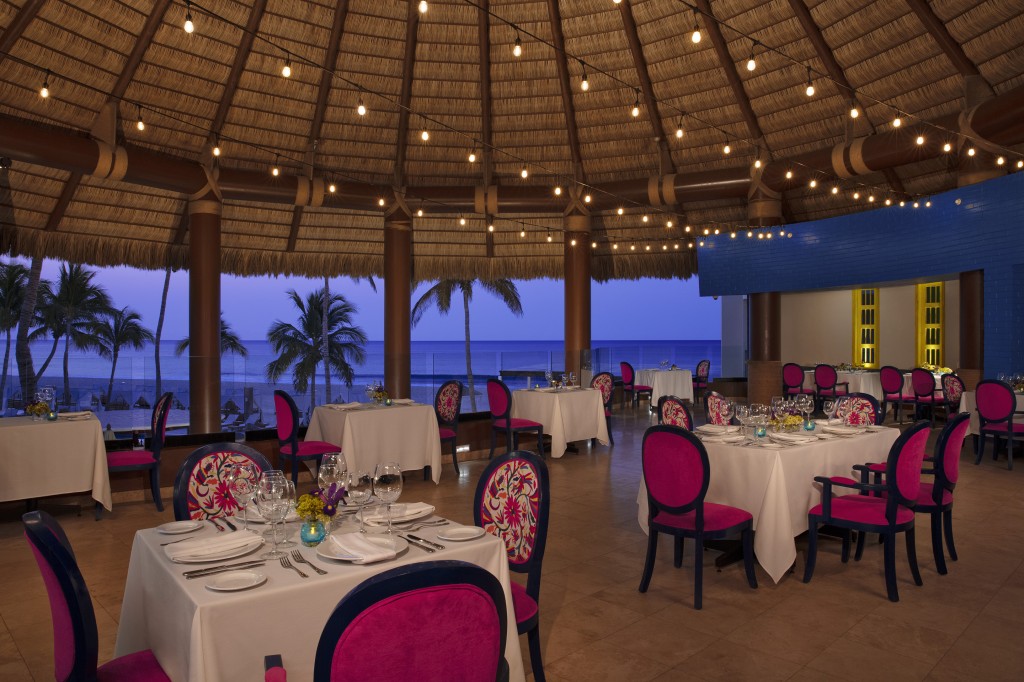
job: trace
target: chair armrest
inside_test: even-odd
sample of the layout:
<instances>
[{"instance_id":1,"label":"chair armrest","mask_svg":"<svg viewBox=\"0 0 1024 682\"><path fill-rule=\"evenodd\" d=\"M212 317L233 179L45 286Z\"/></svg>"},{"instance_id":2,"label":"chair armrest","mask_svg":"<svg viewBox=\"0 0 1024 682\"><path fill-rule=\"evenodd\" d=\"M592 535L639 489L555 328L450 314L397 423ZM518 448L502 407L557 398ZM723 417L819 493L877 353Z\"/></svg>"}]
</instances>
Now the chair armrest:
<instances>
[{"instance_id":1,"label":"chair armrest","mask_svg":"<svg viewBox=\"0 0 1024 682\"><path fill-rule=\"evenodd\" d=\"M287 674L284 668L281 655L269 655L265 657L264 665L265 669L265 682L287 682Z\"/></svg>"},{"instance_id":2,"label":"chair armrest","mask_svg":"<svg viewBox=\"0 0 1024 682\"><path fill-rule=\"evenodd\" d=\"M841 386L845 387L846 392L849 393L849 382L837 382L834 387L836 390Z\"/></svg>"}]
</instances>

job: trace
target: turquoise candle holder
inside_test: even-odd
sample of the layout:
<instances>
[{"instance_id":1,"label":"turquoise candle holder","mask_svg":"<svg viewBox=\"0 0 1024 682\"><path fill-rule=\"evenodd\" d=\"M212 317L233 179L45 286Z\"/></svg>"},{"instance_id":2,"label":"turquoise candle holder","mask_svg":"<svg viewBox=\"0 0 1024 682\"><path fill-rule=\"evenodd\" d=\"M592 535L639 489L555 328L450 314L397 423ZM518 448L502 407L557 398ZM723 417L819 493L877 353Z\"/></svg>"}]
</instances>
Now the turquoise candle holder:
<instances>
[{"instance_id":1,"label":"turquoise candle holder","mask_svg":"<svg viewBox=\"0 0 1024 682\"><path fill-rule=\"evenodd\" d=\"M761 438L765 437L767 434L767 427L763 426L758 426L755 430L756 437Z\"/></svg>"},{"instance_id":2,"label":"turquoise candle holder","mask_svg":"<svg viewBox=\"0 0 1024 682\"><path fill-rule=\"evenodd\" d=\"M384 400L385 407L386 406L392 406L393 402L393 401L390 397Z\"/></svg>"},{"instance_id":3,"label":"turquoise candle holder","mask_svg":"<svg viewBox=\"0 0 1024 682\"><path fill-rule=\"evenodd\" d=\"M51 421L51 422L59 420L58 419L58 415L54 410L53 412L52 410L47 413L45 417L47 421Z\"/></svg>"},{"instance_id":4,"label":"turquoise candle holder","mask_svg":"<svg viewBox=\"0 0 1024 682\"><path fill-rule=\"evenodd\" d=\"M803 427L805 431L814 431L816 427L815 421L811 420L806 420Z\"/></svg>"}]
</instances>

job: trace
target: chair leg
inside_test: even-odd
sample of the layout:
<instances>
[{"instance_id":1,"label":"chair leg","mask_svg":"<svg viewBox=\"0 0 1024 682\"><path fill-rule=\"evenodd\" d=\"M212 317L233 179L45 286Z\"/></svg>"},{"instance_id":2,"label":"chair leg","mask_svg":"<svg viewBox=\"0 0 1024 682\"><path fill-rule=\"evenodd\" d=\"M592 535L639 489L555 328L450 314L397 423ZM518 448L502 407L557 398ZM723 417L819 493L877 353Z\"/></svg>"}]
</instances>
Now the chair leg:
<instances>
[{"instance_id":1,"label":"chair leg","mask_svg":"<svg viewBox=\"0 0 1024 682\"><path fill-rule=\"evenodd\" d=\"M657 551L658 533L654 529L649 529L649 539L645 564L638 592L644 593L647 591L651 579Z\"/></svg>"},{"instance_id":2,"label":"chair leg","mask_svg":"<svg viewBox=\"0 0 1024 682\"><path fill-rule=\"evenodd\" d=\"M889 600L893 602L898 602L899 598L895 573L895 539L894 534L889 533L882 536L883 541L884 569L887 592Z\"/></svg>"},{"instance_id":3,"label":"chair leg","mask_svg":"<svg viewBox=\"0 0 1024 682\"><path fill-rule=\"evenodd\" d=\"M932 548L937 571L941 575L947 574L947 569L944 558L944 552L942 543L941 524L941 513L937 511L930 513L930 524Z\"/></svg>"},{"instance_id":4,"label":"chair leg","mask_svg":"<svg viewBox=\"0 0 1024 682\"><path fill-rule=\"evenodd\" d=\"M923 584L917 561L916 548L915 529L912 527L906 531L906 544L909 563L914 581L917 586L922 586Z\"/></svg>"},{"instance_id":5,"label":"chair leg","mask_svg":"<svg viewBox=\"0 0 1024 682\"><path fill-rule=\"evenodd\" d=\"M848 563L850 551L852 530L844 529L842 537L841 556L841 563Z\"/></svg>"},{"instance_id":6,"label":"chair leg","mask_svg":"<svg viewBox=\"0 0 1024 682\"><path fill-rule=\"evenodd\" d=\"M974 443L976 456L975 461L975 465L979 465L983 457L986 441L986 437L984 433L977 435L976 434Z\"/></svg>"},{"instance_id":7,"label":"chair leg","mask_svg":"<svg viewBox=\"0 0 1024 682\"><path fill-rule=\"evenodd\" d=\"M613 445L614 441L610 417L607 417L606 420L608 436L609 436L609 444Z\"/></svg>"},{"instance_id":8,"label":"chair leg","mask_svg":"<svg viewBox=\"0 0 1024 682\"><path fill-rule=\"evenodd\" d=\"M746 575L750 588L757 589L757 581L754 566L753 539L753 533L752 528L747 528L742 531L742 537L744 561Z\"/></svg>"},{"instance_id":9,"label":"chair leg","mask_svg":"<svg viewBox=\"0 0 1024 682\"><path fill-rule=\"evenodd\" d=\"M817 524L813 519L809 519L807 555L803 583L810 583L814 571L816 560L818 533L818 528Z\"/></svg>"},{"instance_id":10,"label":"chair leg","mask_svg":"<svg viewBox=\"0 0 1024 682\"><path fill-rule=\"evenodd\" d=\"M163 505L160 490L160 476L159 465L149 471L149 475L152 495L157 511L163 512Z\"/></svg>"},{"instance_id":11,"label":"chair leg","mask_svg":"<svg viewBox=\"0 0 1024 682\"><path fill-rule=\"evenodd\" d=\"M684 545L684 538L680 536L676 536L674 539L674 568L680 568L682 564Z\"/></svg>"},{"instance_id":12,"label":"chair leg","mask_svg":"<svg viewBox=\"0 0 1024 682\"><path fill-rule=\"evenodd\" d=\"M297 456L292 458L291 465L291 478L293 483L297 489L298 483L298 471L299 461Z\"/></svg>"},{"instance_id":13,"label":"chair leg","mask_svg":"<svg viewBox=\"0 0 1024 682\"><path fill-rule=\"evenodd\" d=\"M866 539L867 533L863 531L858 531L857 544L854 559L856 561L860 561L863 555Z\"/></svg>"},{"instance_id":14,"label":"chair leg","mask_svg":"<svg viewBox=\"0 0 1024 682\"><path fill-rule=\"evenodd\" d=\"M694 580L694 610L702 610L702 591L703 569L703 554L704 548L702 535L698 534L695 538L695 557Z\"/></svg>"},{"instance_id":15,"label":"chair leg","mask_svg":"<svg viewBox=\"0 0 1024 682\"><path fill-rule=\"evenodd\" d=\"M1013 448L1014 440L1011 432L1007 439L1007 447L1008 469L1012 471L1013 467Z\"/></svg>"},{"instance_id":16,"label":"chair leg","mask_svg":"<svg viewBox=\"0 0 1024 682\"><path fill-rule=\"evenodd\" d=\"M542 428L538 428L537 432L538 444L538 452L539 456L543 459L545 455L544 451L543 432Z\"/></svg>"},{"instance_id":17,"label":"chair leg","mask_svg":"<svg viewBox=\"0 0 1024 682\"><path fill-rule=\"evenodd\" d=\"M453 465L457 476L460 476L460 471L458 462L457 457L457 442L453 440L452 445L452 455Z\"/></svg>"},{"instance_id":18,"label":"chair leg","mask_svg":"<svg viewBox=\"0 0 1024 682\"><path fill-rule=\"evenodd\" d=\"M943 512L943 521L945 540L950 556L953 561L957 561L958 559L954 544L952 524L952 510L950 509Z\"/></svg>"},{"instance_id":19,"label":"chair leg","mask_svg":"<svg viewBox=\"0 0 1024 682\"><path fill-rule=\"evenodd\" d=\"M424 467L423 472L423 480L426 481L430 480L431 474L431 468L429 465Z\"/></svg>"},{"instance_id":20,"label":"chair leg","mask_svg":"<svg viewBox=\"0 0 1024 682\"><path fill-rule=\"evenodd\" d=\"M491 433L490 451L489 455L489 459L492 459L495 451L496 445L496 429L492 428Z\"/></svg>"},{"instance_id":21,"label":"chair leg","mask_svg":"<svg viewBox=\"0 0 1024 682\"><path fill-rule=\"evenodd\" d=\"M94 519L97 521L101 520L103 511L103 507L100 502L96 502L94 506Z\"/></svg>"},{"instance_id":22,"label":"chair leg","mask_svg":"<svg viewBox=\"0 0 1024 682\"><path fill-rule=\"evenodd\" d=\"M541 651L541 643L539 633L539 620L537 625L527 633L528 637L528 646L530 654L533 679L537 682L545 682L545 677L542 660Z\"/></svg>"}]
</instances>

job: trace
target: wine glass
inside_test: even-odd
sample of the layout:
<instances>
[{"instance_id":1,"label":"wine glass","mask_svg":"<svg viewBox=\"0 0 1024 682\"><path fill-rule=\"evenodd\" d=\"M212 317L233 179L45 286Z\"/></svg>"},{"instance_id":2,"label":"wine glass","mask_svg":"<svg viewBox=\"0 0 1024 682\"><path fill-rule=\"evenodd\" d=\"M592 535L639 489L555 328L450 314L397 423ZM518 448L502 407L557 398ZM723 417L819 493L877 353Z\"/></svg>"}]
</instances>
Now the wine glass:
<instances>
[{"instance_id":1,"label":"wine glass","mask_svg":"<svg viewBox=\"0 0 1024 682\"><path fill-rule=\"evenodd\" d=\"M285 519L290 507L290 502L288 498L288 481L282 477L270 476L265 476L260 479L255 498L258 509L265 520L273 526ZM261 555L260 559L273 559L287 555L278 549L277 532L272 532L273 548L270 552Z\"/></svg>"},{"instance_id":2,"label":"wine glass","mask_svg":"<svg viewBox=\"0 0 1024 682\"><path fill-rule=\"evenodd\" d=\"M824 413L828 420L830 421L835 418L836 411L838 406L836 400L824 400L822 408Z\"/></svg>"},{"instance_id":3,"label":"wine glass","mask_svg":"<svg viewBox=\"0 0 1024 682\"><path fill-rule=\"evenodd\" d=\"M805 424L806 429L810 423L810 418L814 405L813 397L809 394L801 394L797 399L796 403L799 410L804 416Z\"/></svg>"},{"instance_id":4,"label":"wine glass","mask_svg":"<svg viewBox=\"0 0 1024 682\"><path fill-rule=\"evenodd\" d=\"M782 416L782 410L784 403L784 398L781 396L773 396L771 399L771 416L777 419Z\"/></svg>"},{"instance_id":5,"label":"wine glass","mask_svg":"<svg viewBox=\"0 0 1024 682\"><path fill-rule=\"evenodd\" d=\"M741 431L745 436L751 414L749 405L745 404L734 404L734 416L741 426Z\"/></svg>"},{"instance_id":6,"label":"wine glass","mask_svg":"<svg viewBox=\"0 0 1024 682\"><path fill-rule=\"evenodd\" d=\"M719 409L719 415L721 418L724 426L728 426L731 422L735 407L734 402L730 401L721 401Z\"/></svg>"},{"instance_id":7,"label":"wine glass","mask_svg":"<svg viewBox=\"0 0 1024 682\"><path fill-rule=\"evenodd\" d=\"M318 482L321 490L327 490L332 484L341 483L344 479L347 469L347 463L342 453L338 452L328 453L323 455L318 469Z\"/></svg>"},{"instance_id":8,"label":"wine glass","mask_svg":"<svg viewBox=\"0 0 1024 682\"><path fill-rule=\"evenodd\" d=\"M288 524L288 516L295 510L297 503L296 486L291 480L285 479L285 498L288 502L287 509L281 523L281 530L283 539L278 545L282 547L287 547L296 546L295 541L291 539L296 529L293 524Z\"/></svg>"},{"instance_id":9,"label":"wine glass","mask_svg":"<svg viewBox=\"0 0 1024 682\"><path fill-rule=\"evenodd\" d=\"M750 406L750 421L755 427L755 436L759 437L763 435L762 428L766 427L769 421L770 409L768 405L758 403Z\"/></svg>"},{"instance_id":10,"label":"wine glass","mask_svg":"<svg viewBox=\"0 0 1024 682\"><path fill-rule=\"evenodd\" d=\"M40 396L47 405L50 410L54 409L53 401L55 397L56 390L54 386L42 386L40 392Z\"/></svg>"},{"instance_id":11,"label":"wine glass","mask_svg":"<svg viewBox=\"0 0 1024 682\"><path fill-rule=\"evenodd\" d=\"M347 473L346 490L349 502L358 508L357 512L359 519L359 533L365 533L364 520L364 514L365 506L369 503L373 493L373 488L374 480L369 474L363 471L352 470Z\"/></svg>"},{"instance_id":12,"label":"wine glass","mask_svg":"<svg viewBox=\"0 0 1024 682\"><path fill-rule=\"evenodd\" d=\"M846 398L841 398L837 400L836 413L839 418L844 425L848 424L848 420L851 413L852 403Z\"/></svg>"},{"instance_id":13,"label":"wine glass","mask_svg":"<svg viewBox=\"0 0 1024 682\"><path fill-rule=\"evenodd\" d=\"M387 533L392 533L391 505L398 500L401 494L403 483L401 467L396 461L377 464L373 485L373 492L386 506L386 513L388 525Z\"/></svg>"},{"instance_id":14,"label":"wine glass","mask_svg":"<svg viewBox=\"0 0 1024 682\"><path fill-rule=\"evenodd\" d=\"M256 482L260 475L254 463L248 461L235 463L226 467L224 479L227 484L228 490L242 511L243 519L243 529L247 531L247 505L252 502L256 492Z\"/></svg>"}]
</instances>

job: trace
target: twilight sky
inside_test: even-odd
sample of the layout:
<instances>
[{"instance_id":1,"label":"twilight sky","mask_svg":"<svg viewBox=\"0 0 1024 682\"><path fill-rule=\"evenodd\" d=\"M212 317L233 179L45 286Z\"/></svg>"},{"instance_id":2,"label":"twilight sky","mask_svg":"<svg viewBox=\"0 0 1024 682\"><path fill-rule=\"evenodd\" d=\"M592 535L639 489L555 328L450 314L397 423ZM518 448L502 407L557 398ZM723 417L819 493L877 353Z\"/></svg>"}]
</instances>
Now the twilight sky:
<instances>
[{"instance_id":1,"label":"twilight sky","mask_svg":"<svg viewBox=\"0 0 1024 682\"><path fill-rule=\"evenodd\" d=\"M699 296L696 277L686 281L649 279L592 284L592 338L596 340L679 340L720 338L721 303ZM563 338L563 290L561 281L544 279L517 282L525 316L516 319L499 300L482 290L475 290L470 312L473 340L555 340ZM274 320L295 321L294 308L284 294L291 287L303 295L322 286L322 281L295 277L222 277L222 306L226 320L241 339L265 339L267 329ZM117 307L129 306L141 314L145 325L155 330L164 276L164 272L119 268L90 268L98 272L96 281L104 287ZM383 339L383 281L377 281L378 291L374 292L365 281L357 284L346 278L331 279L332 292L341 292L358 306L357 322L372 340ZM412 331L413 341L463 340L461 299L446 318L431 310ZM188 274L182 271L172 274L164 333L164 339L178 339L187 334ZM41 277L56 281L60 265L58 261L45 261ZM430 286L425 283L414 291L414 300Z\"/></svg>"}]
</instances>

